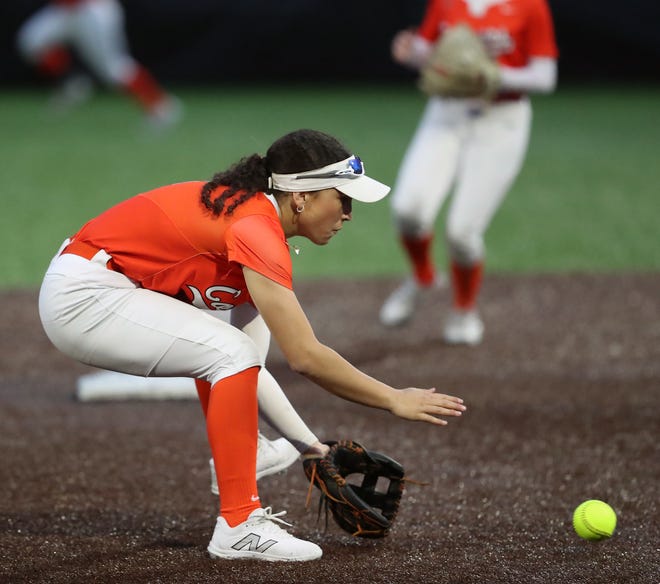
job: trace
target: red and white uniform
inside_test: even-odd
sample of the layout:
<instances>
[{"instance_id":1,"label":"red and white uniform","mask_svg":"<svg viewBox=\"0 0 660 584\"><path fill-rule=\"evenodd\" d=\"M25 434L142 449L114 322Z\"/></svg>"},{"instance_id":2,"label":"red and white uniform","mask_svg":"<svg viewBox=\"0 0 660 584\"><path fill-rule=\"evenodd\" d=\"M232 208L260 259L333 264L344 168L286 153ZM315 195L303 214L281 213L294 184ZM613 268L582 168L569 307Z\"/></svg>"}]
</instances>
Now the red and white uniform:
<instances>
[{"instance_id":1,"label":"red and white uniform","mask_svg":"<svg viewBox=\"0 0 660 584\"><path fill-rule=\"evenodd\" d=\"M72 71L71 51L75 52L93 75L104 84L127 93L134 98L146 114L148 122L156 128L171 126L181 118L181 108L177 100L169 96L147 69L130 55L125 29L124 9L117 0L55 0L31 16L20 28L17 35L18 50L27 61L39 69L47 77L64 81L59 99L60 107L69 107L82 101L90 94L93 84L89 75Z\"/></svg>"},{"instance_id":2,"label":"red and white uniform","mask_svg":"<svg viewBox=\"0 0 660 584\"><path fill-rule=\"evenodd\" d=\"M65 46L73 48L99 79L110 86L124 86L130 83L138 74L140 66L129 53L128 44L125 33L124 12L122 5L116 0L59 0L50 3L30 17L19 30L17 43L19 50L27 60L36 64L53 49Z\"/></svg>"},{"instance_id":3,"label":"red and white uniform","mask_svg":"<svg viewBox=\"0 0 660 584\"><path fill-rule=\"evenodd\" d=\"M531 57L538 56L557 57L557 51L550 12L545 0L435 0L430 3L423 21L418 30L418 35L432 43L438 40L444 29L460 24L466 24L480 35L484 41L490 53L500 64L512 67L521 67L526 65Z\"/></svg>"},{"instance_id":4,"label":"red and white uniform","mask_svg":"<svg viewBox=\"0 0 660 584\"><path fill-rule=\"evenodd\" d=\"M505 85L492 103L474 99L446 99L435 97L430 99L402 163L391 201L397 226L403 236L423 238L432 234L440 209L453 186L453 198L448 214L446 230L451 260L468 265L480 262L484 254L483 236L493 216L520 170L527 150L532 113L523 85L510 88ZM536 58L554 60L557 54L552 21L546 0L431 0L417 33L420 43L435 43L446 28L465 22L482 37L491 55L510 73L526 67Z\"/></svg>"},{"instance_id":5,"label":"red and white uniform","mask_svg":"<svg viewBox=\"0 0 660 584\"><path fill-rule=\"evenodd\" d=\"M40 313L45 330L55 346L73 358L96 367L145 376L192 377L206 380L212 383L256 365L262 365L265 356L250 338L238 328L210 315L208 310L227 310L237 307L233 312L256 318L256 309L251 305L241 266L247 266L286 287L292 288L291 260L275 202L261 193L238 206L231 216L213 217L200 201L201 182L188 182L168 186L135 196L113 207L89 222L64 245L49 267L40 292Z\"/></svg>"}]
</instances>

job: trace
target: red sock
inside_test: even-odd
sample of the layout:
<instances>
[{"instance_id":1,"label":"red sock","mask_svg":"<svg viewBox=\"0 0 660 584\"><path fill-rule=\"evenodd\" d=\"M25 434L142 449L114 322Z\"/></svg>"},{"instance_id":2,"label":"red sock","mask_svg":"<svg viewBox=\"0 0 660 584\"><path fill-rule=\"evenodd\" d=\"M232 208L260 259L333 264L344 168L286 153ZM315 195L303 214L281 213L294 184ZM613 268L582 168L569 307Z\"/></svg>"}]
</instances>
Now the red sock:
<instances>
[{"instance_id":1,"label":"red sock","mask_svg":"<svg viewBox=\"0 0 660 584\"><path fill-rule=\"evenodd\" d=\"M431 251L433 239L432 235L422 238L414 238L407 236L401 236L401 242L413 267L415 279L421 286L429 286L435 281L435 268L433 264Z\"/></svg>"},{"instance_id":2,"label":"red sock","mask_svg":"<svg viewBox=\"0 0 660 584\"><path fill-rule=\"evenodd\" d=\"M483 262L478 262L472 265L463 266L452 260L451 265L452 284L454 297L453 302L454 307L463 310L468 310L475 307L477 297L480 287L482 278L483 266Z\"/></svg>"},{"instance_id":3,"label":"red sock","mask_svg":"<svg viewBox=\"0 0 660 584\"><path fill-rule=\"evenodd\" d=\"M258 420L257 391L257 382L259 367L253 367L215 383L211 389L207 412L207 433L214 461L220 494L220 514L232 528L245 520L250 513L261 506L258 495L256 476L256 463Z\"/></svg>"},{"instance_id":4,"label":"red sock","mask_svg":"<svg viewBox=\"0 0 660 584\"><path fill-rule=\"evenodd\" d=\"M127 81L124 85L125 90L135 98L146 111L150 111L164 99L166 95L162 88L158 84L149 72L143 66L138 66L132 78Z\"/></svg>"},{"instance_id":5,"label":"red sock","mask_svg":"<svg viewBox=\"0 0 660 584\"><path fill-rule=\"evenodd\" d=\"M49 77L59 77L65 74L71 66L71 57L69 52L63 47L53 47L40 56L37 65L38 68L41 73Z\"/></svg>"}]
</instances>

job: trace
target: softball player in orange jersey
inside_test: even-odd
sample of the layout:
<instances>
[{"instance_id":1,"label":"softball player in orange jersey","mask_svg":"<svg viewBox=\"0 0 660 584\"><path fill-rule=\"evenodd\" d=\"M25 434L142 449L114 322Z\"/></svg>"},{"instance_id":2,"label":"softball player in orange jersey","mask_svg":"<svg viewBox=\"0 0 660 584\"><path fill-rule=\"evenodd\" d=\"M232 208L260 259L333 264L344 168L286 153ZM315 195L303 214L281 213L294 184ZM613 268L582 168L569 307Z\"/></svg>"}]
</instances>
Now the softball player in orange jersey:
<instances>
[{"instance_id":1,"label":"softball player in orange jersey","mask_svg":"<svg viewBox=\"0 0 660 584\"><path fill-rule=\"evenodd\" d=\"M477 344L482 340L483 324L477 310L477 297L481 281L484 257L484 234L491 220L521 168L527 148L532 116L528 92L552 92L555 88L557 51L550 11L545 0L430 0L422 23L417 31L402 31L393 39L392 52L396 62L420 69L429 57L433 45L447 28L464 22L477 32L500 67L501 81L500 93L491 100L431 97L405 156L391 198L394 221L413 274L386 301L380 312L381 322L388 326L400 325L411 317L421 292L435 289L439 282L431 254L435 223L442 206L453 186L453 195L447 218L446 232L453 297L453 307L445 324L443 335L448 344Z\"/></svg>"},{"instance_id":2,"label":"softball player in orange jersey","mask_svg":"<svg viewBox=\"0 0 660 584\"><path fill-rule=\"evenodd\" d=\"M48 268L40 291L39 308L44 329L55 346L70 356L92 366L145 376L194 377L206 417L207 433L218 477L220 512L208 550L213 557L301 561L321 557L318 545L294 537L277 525L283 521L259 500L255 469L257 434L257 376L264 358L253 339L240 329L246 324L265 323L292 368L340 398L387 410L402 418L444 425L443 417L460 415L465 408L461 399L418 387L398 390L360 372L330 348L318 341L293 291L288 238L298 235L325 246L352 217L352 199L369 203L383 198L390 188L366 176L361 161L331 136L311 130L298 130L279 138L263 157L255 153L207 182L187 182L164 187L129 198L90 221L65 243ZM208 310L232 310L231 324L208 315Z\"/></svg>"}]
</instances>

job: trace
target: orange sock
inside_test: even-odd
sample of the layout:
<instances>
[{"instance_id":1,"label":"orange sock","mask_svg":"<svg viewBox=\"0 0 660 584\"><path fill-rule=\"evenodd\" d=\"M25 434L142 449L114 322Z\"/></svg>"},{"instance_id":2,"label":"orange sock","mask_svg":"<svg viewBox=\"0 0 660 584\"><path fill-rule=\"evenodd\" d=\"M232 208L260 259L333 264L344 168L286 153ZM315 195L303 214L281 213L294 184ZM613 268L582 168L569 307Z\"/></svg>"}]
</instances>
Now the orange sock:
<instances>
[{"instance_id":1,"label":"orange sock","mask_svg":"<svg viewBox=\"0 0 660 584\"><path fill-rule=\"evenodd\" d=\"M259 367L253 367L219 381L211 388L207 411L207 433L215 465L220 495L220 514L232 528L245 520L250 513L261 506L258 494L256 478L256 461L258 422L257 383Z\"/></svg>"},{"instance_id":2,"label":"orange sock","mask_svg":"<svg viewBox=\"0 0 660 584\"><path fill-rule=\"evenodd\" d=\"M210 395L211 386L209 382L199 379L195 379L195 384L201 406L203 410L204 416L206 418L208 410L208 406Z\"/></svg>"},{"instance_id":3,"label":"orange sock","mask_svg":"<svg viewBox=\"0 0 660 584\"><path fill-rule=\"evenodd\" d=\"M401 236L401 242L407 253L409 259L412 264L416 281L423 286L429 286L435 281L435 268L432 259L431 248L432 250L433 235L422 238L414 238L407 236Z\"/></svg>"},{"instance_id":4,"label":"orange sock","mask_svg":"<svg viewBox=\"0 0 660 584\"><path fill-rule=\"evenodd\" d=\"M127 81L124 85L125 90L135 98L146 111L150 111L161 102L165 99L166 94L149 72L143 66L138 66L133 77Z\"/></svg>"},{"instance_id":5,"label":"orange sock","mask_svg":"<svg viewBox=\"0 0 660 584\"><path fill-rule=\"evenodd\" d=\"M463 266L452 260L451 265L452 284L454 297L453 302L454 307L463 310L468 310L473 309L476 305L477 296L481 285L483 269L483 262L478 262L472 265Z\"/></svg>"},{"instance_id":6,"label":"orange sock","mask_svg":"<svg viewBox=\"0 0 660 584\"><path fill-rule=\"evenodd\" d=\"M40 56L37 66L41 73L49 77L60 77L69 70L71 63L71 55L64 47L53 47Z\"/></svg>"}]
</instances>

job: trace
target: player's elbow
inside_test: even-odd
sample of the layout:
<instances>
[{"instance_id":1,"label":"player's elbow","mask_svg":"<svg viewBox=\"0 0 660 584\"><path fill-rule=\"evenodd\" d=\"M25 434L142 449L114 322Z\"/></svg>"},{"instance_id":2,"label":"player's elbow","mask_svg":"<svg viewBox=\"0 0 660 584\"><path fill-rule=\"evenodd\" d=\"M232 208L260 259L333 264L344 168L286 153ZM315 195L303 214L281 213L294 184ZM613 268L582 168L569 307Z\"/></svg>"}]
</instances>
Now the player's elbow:
<instances>
[{"instance_id":1,"label":"player's elbow","mask_svg":"<svg viewBox=\"0 0 660 584\"><path fill-rule=\"evenodd\" d=\"M538 93L543 94L549 94L554 92L556 88L557 84L557 76L555 71L552 75L546 79L540 84L538 89Z\"/></svg>"},{"instance_id":2,"label":"player's elbow","mask_svg":"<svg viewBox=\"0 0 660 584\"><path fill-rule=\"evenodd\" d=\"M537 59L533 61L533 66L535 71L536 83L536 93L547 94L554 92L557 84L557 63L555 59Z\"/></svg>"},{"instance_id":3,"label":"player's elbow","mask_svg":"<svg viewBox=\"0 0 660 584\"><path fill-rule=\"evenodd\" d=\"M292 371L309 378L313 378L317 377L322 366L322 359L317 346L304 346L298 348L287 356L287 362Z\"/></svg>"},{"instance_id":4,"label":"player's elbow","mask_svg":"<svg viewBox=\"0 0 660 584\"><path fill-rule=\"evenodd\" d=\"M310 377L313 373L315 369L314 360L310 355L305 353L301 354L298 354L292 358L288 359L288 364L291 370L306 377Z\"/></svg>"}]
</instances>

